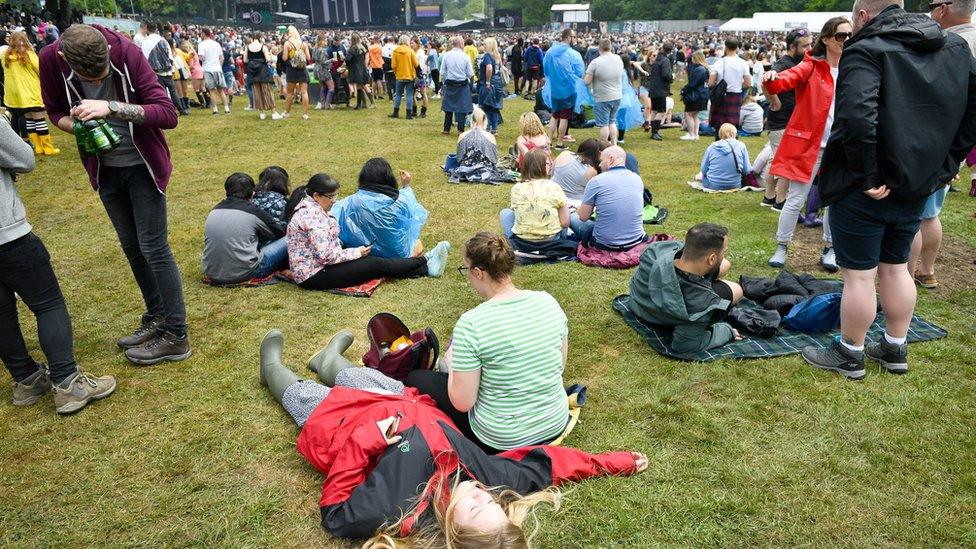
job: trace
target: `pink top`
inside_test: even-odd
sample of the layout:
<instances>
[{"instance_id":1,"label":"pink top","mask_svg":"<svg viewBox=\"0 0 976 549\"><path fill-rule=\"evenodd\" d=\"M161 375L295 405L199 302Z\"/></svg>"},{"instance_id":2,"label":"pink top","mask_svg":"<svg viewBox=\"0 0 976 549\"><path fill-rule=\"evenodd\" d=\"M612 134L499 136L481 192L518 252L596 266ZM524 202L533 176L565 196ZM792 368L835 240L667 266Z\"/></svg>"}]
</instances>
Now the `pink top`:
<instances>
[{"instance_id":1,"label":"pink top","mask_svg":"<svg viewBox=\"0 0 976 549\"><path fill-rule=\"evenodd\" d=\"M195 79L200 80L204 78L202 67L198 57L195 53L191 53L189 64L191 76L191 79Z\"/></svg>"},{"instance_id":2,"label":"pink top","mask_svg":"<svg viewBox=\"0 0 976 549\"><path fill-rule=\"evenodd\" d=\"M340 239L338 221L311 198L306 196L297 206L287 228L287 245L290 267L295 282L300 284L315 275L325 266L351 261L362 257L359 248L343 249Z\"/></svg>"}]
</instances>

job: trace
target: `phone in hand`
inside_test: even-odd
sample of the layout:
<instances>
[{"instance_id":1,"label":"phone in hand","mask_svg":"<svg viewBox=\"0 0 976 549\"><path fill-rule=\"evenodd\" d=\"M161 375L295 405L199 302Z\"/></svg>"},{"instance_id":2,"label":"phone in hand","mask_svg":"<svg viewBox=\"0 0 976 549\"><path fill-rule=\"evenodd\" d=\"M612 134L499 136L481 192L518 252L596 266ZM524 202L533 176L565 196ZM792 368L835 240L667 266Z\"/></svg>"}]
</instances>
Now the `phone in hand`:
<instances>
[{"instance_id":1,"label":"phone in hand","mask_svg":"<svg viewBox=\"0 0 976 549\"><path fill-rule=\"evenodd\" d=\"M389 439L396 436L399 426L400 420L403 416L402 412L397 412L396 416L394 420L390 425L385 434L386 438Z\"/></svg>"}]
</instances>

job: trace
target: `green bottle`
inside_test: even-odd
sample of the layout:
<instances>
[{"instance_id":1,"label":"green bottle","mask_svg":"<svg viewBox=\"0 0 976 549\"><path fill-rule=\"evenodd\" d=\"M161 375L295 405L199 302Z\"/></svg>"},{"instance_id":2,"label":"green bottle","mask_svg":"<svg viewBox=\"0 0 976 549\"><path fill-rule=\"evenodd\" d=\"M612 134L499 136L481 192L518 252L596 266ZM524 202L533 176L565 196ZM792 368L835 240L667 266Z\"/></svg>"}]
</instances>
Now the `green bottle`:
<instances>
[{"instance_id":1,"label":"green bottle","mask_svg":"<svg viewBox=\"0 0 976 549\"><path fill-rule=\"evenodd\" d=\"M98 120L89 120L83 123L84 127L89 137L90 141L94 146L98 154L109 152L114 148L112 143L102 129L102 123Z\"/></svg>"},{"instance_id":2,"label":"green bottle","mask_svg":"<svg viewBox=\"0 0 976 549\"><path fill-rule=\"evenodd\" d=\"M91 142L88 131L85 128L83 122L76 118L73 123L73 131L79 151L85 156L95 156L99 153L97 149Z\"/></svg>"},{"instance_id":3,"label":"green bottle","mask_svg":"<svg viewBox=\"0 0 976 549\"><path fill-rule=\"evenodd\" d=\"M117 133L105 119L99 119L100 127L102 131L108 139L112 145L112 149L117 148L121 144L122 140L121 136Z\"/></svg>"}]
</instances>

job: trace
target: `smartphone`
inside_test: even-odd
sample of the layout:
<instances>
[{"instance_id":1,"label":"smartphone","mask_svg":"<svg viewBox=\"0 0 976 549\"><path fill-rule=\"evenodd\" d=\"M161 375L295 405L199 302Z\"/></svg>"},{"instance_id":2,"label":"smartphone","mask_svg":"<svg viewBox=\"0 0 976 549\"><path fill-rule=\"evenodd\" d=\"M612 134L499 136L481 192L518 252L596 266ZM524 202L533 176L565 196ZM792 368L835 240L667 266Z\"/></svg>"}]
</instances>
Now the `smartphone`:
<instances>
[{"instance_id":1,"label":"smartphone","mask_svg":"<svg viewBox=\"0 0 976 549\"><path fill-rule=\"evenodd\" d=\"M386 432L385 435L388 439L396 436L399 426L400 420L403 416L402 412L397 412L396 416L394 420Z\"/></svg>"}]
</instances>

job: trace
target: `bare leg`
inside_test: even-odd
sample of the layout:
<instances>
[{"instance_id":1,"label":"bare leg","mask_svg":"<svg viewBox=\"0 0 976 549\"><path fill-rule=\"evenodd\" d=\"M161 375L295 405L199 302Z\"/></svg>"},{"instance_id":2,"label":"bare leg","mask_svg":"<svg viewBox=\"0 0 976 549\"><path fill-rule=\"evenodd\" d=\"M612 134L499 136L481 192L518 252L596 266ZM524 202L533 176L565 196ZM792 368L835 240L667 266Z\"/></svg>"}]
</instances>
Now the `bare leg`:
<instances>
[{"instance_id":1,"label":"bare leg","mask_svg":"<svg viewBox=\"0 0 976 549\"><path fill-rule=\"evenodd\" d=\"M286 87L285 110L283 111L287 114L289 114L293 103L296 84L292 83L288 83Z\"/></svg>"},{"instance_id":2,"label":"bare leg","mask_svg":"<svg viewBox=\"0 0 976 549\"><path fill-rule=\"evenodd\" d=\"M304 116L308 116L309 112L309 106L310 104L307 87L309 85L306 83L300 83L298 86L299 91L302 95L301 94L301 99L303 110Z\"/></svg>"},{"instance_id":3,"label":"bare leg","mask_svg":"<svg viewBox=\"0 0 976 549\"><path fill-rule=\"evenodd\" d=\"M841 332L844 341L851 345L862 346L867 332L876 317L877 301L875 290L875 279L878 273L878 268L863 270L855 270L843 268L841 270L844 286L841 303ZM914 285L910 290L914 296ZM912 302L914 308L914 297Z\"/></svg>"},{"instance_id":4,"label":"bare leg","mask_svg":"<svg viewBox=\"0 0 976 549\"><path fill-rule=\"evenodd\" d=\"M917 293L915 285L906 264L895 265L881 263L877 269L880 282L880 294L882 306L885 314L886 325L885 332L893 338L902 338L906 337L917 299Z\"/></svg>"},{"instance_id":5,"label":"bare leg","mask_svg":"<svg viewBox=\"0 0 976 549\"><path fill-rule=\"evenodd\" d=\"M943 235L941 220L937 217L923 220L913 242L908 267L909 274L916 272L916 265L920 258L921 262L917 266L917 273L930 275L935 273L935 264L942 241Z\"/></svg>"}]
</instances>

